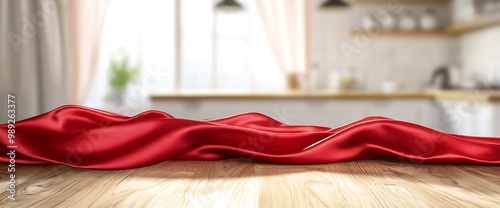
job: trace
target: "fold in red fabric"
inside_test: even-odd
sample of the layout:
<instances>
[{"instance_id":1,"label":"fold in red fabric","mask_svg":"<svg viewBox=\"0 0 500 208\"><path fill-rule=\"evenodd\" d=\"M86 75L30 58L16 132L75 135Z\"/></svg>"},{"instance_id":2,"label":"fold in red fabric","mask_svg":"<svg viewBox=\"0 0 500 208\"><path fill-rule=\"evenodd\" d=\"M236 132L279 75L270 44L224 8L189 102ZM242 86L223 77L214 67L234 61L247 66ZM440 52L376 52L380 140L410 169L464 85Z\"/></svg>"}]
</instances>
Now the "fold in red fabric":
<instances>
[{"instance_id":1,"label":"fold in red fabric","mask_svg":"<svg viewBox=\"0 0 500 208\"><path fill-rule=\"evenodd\" d=\"M472 164L495 165L500 164L500 139L449 134L407 122L380 117L370 117L336 128L317 126L301 126L284 124L258 113L246 113L214 120L195 120L176 118L166 113L152 110L130 117L81 106L64 106L43 114L15 123L15 158L16 164L61 164L81 168L104 169L120 169L135 168L152 165L167 160L213 160L235 158L246 158L250 161L281 164L316 164L369 159L393 159L400 162L409 163ZM0 139L2 153L0 162L8 163L11 158L5 152L11 151L7 132L8 124L2 124Z\"/></svg>"}]
</instances>

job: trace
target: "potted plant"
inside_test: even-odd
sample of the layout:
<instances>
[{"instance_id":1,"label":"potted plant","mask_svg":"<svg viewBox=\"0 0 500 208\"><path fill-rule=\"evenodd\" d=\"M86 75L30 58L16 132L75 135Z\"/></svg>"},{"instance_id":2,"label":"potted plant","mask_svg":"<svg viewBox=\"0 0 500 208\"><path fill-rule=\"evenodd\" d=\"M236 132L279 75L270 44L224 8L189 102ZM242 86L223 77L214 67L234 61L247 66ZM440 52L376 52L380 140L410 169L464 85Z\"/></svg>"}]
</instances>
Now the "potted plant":
<instances>
[{"instance_id":1,"label":"potted plant","mask_svg":"<svg viewBox=\"0 0 500 208\"><path fill-rule=\"evenodd\" d=\"M112 89L111 94L105 99L109 102L112 102L117 105L123 105L127 87L135 78L139 72L139 65L131 65L129 59L127 55L124 55L119 58L115 58L117 57L111 59L110 68L110 72L109 83Z\"/></svg>"}]
</instances>

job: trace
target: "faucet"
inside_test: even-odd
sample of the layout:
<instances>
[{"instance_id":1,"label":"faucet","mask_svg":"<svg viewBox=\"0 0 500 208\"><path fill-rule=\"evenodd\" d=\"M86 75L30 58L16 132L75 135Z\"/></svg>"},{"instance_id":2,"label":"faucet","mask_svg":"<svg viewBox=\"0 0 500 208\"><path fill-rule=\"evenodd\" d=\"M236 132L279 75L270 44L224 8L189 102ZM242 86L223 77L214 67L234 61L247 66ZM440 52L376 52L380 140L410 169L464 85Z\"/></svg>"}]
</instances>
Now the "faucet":
<instances>
[{"instance_id":1,"label":"faucet","mask_svg":"<svg viewBox=\"0 0 500 208\"><path fill-rule=\"evenodd\" d=\"M444 66L437 69L433 72L431 80L429 84L432 85L433 85L438 78L441 77L441 81L440 86L441 89L450 89L457 88L451 84L450 70L449 67Z\"/></svg>"}]
</instances>

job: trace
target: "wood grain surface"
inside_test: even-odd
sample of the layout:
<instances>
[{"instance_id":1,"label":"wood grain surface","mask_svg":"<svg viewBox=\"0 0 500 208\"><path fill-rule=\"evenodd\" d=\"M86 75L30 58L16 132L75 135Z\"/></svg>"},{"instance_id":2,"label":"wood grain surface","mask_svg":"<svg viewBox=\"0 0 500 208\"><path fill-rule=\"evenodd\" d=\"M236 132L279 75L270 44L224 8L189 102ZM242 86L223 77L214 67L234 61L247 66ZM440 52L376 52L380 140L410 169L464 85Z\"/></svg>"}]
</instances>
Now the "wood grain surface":
<instances>
[{"instance_id":1,"label":"wood grain surface","mask_svg":"<svg viewBox=\"0 0 500 208\"><path fill-rule=\"evenodd\" d=\"M225 160L223 161L167 161L153 166L136 169L112 171L89 170L72 168L64 166L22 166L17 168L17 194L15 202L7 198L7 168L0 169L1 181L0 207L190 207L376 207L500 207L500 166L414 165L384 161L358 161L320 165L293 166L250 163L243 160Z\"/></svg>"}]
</instances>

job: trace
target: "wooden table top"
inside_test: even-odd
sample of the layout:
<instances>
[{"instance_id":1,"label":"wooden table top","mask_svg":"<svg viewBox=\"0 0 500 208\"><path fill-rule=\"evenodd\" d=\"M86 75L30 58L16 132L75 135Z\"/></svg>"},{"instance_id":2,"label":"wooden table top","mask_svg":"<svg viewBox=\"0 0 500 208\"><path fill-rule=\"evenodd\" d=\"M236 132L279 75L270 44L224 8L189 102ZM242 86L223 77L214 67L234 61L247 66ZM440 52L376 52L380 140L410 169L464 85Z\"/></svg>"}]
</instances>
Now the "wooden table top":
<instances>
[{"instance_id":1,"label":"wooden table top","mask_svg":"<svg viewBox=\"0 0 500 208\"><path fill-rule=\"evenodd\" d=\"M167 161L153 166L136 169L113 171L90 170L71 168L64 166L21 166L17 168L17 194L15 202L7 199L7 168L0 169L1 179L1 188L0 201L1 207L226 207L414 207L500 207L500 166L413 165L384 161L358 161L320 165L299 166L293 165L278 165L251 163L239 160L209 161Z\"/></svg>"}]
</instances>

